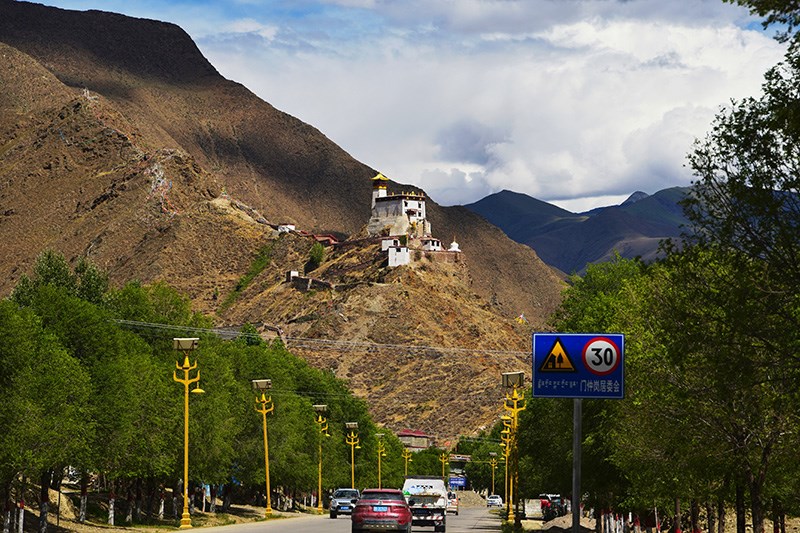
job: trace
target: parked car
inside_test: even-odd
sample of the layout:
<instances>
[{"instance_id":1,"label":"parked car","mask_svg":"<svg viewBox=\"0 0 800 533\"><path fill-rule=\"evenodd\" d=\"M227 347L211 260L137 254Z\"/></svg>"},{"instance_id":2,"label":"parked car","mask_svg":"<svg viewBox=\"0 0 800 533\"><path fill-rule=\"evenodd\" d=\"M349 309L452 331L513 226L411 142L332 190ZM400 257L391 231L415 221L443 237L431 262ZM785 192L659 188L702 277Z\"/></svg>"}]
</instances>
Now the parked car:
<instances>
[{"instance_id":1,"label":"parked car","mask_svg":"<svg viewBox=\"0 0 800 533\"><path fill-rule=\"evenodd\" d=\"M549 521L566 514L566 508L560 494L550 494L544 493L539 495L540 501L540 505L543 518L545 521Z\"/></svg>"},{"instance_id":2,"label":"parked car","mask_svg":"<svg viewBox=\"0 0 800 533\"><path fill-rule=\"evenodd\" d=\"M351 517L352 533L362 533L372 531L391 531L411 533L412 521L412 514L402 491L394 489L365 489L362 493L356 504Z\"/></svg>"},{"instance_id":3,"label":"parked car","mask_svg":"<svg viewBox=\"0 0 800 533\"><path fill-rule=\"evenodd\" d=\"M447 507L446 512L450 513L454 513L455 515L459 515L459 500L458 496L456 492L450 491L448 494Z\"/></svg>"},{"instance_id":4,"label":"parked car","mask_svg":"<svg viewBox=\"0 0 800 533\"><path fill-rule=\"evenodd\" d=\"M333 493L329 508L330 514L330 518L335 519L340 514L351 514L356 501L360 496L358 489L348 488L339 488Z\"/></svg>"},{"instance_id":5,"label":"parked car","mask_svg":"<svg viewBox=\"0 0 800 533\"><path fill-rule=\"evenodd\" d=\"M503 502L502 498L498 495L490 495L487 499L487 507L501 507L503 506Z\"/></svg>"}]
</instances>

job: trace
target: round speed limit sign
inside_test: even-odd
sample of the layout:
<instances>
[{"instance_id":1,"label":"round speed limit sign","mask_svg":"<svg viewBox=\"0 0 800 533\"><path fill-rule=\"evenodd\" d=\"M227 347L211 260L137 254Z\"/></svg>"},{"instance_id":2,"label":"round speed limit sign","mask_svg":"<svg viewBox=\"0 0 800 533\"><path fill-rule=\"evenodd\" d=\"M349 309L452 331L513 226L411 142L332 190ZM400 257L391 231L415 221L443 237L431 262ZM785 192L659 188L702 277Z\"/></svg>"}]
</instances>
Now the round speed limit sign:
<instances>
[{"instance_id":1,"label":"round speed limit sign","mask_svg":"<svg viewBox=\"0 0 800 533\"><path fill-rule=\"evenodd\" d=\"M601 376L607 375L615 371L619 365L621 357L619 347L610 339L603 337L597 337L590 340L585 346L582 355L583 362L587 370L596 375Z\"/></svg>"}]
</instances>

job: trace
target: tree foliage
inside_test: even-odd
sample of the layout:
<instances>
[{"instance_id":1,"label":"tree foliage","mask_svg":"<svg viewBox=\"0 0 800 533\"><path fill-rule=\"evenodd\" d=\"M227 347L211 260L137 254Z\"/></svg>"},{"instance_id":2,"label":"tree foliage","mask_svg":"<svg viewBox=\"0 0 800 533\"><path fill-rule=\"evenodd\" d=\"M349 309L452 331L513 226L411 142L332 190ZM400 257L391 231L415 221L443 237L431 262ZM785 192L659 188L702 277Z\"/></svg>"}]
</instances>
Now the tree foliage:
<instances>
[{"instance_id":1,"label":"tree foliage","mask_svg":"<svg viewBox=\"0 0 800 533\"><path fill-rule=\"evenodd\" d=\"M569 332L625 332L626 398L618 402L584 401L584 485L592 505L612 504L638 510L655 504L663 509L670 499L703 501L722 510L733 504L743 518L746 506L756 532L764 531L764 521L769 513L797 508L797 458L788 450L797 450L800 332L800 130L800 52L792 44L784 62L767 72L762 96L735 101L719 113L706 137L696 143L688 159L697 179L683 209L691 225L680 246L665 244L666 258L648 266L621 260L589 267L584 278L574 278L554 319L553 330ZM555 400L531 401L521 420L526 447L521 462L527 479L563 490L569 465L569 409Z\"/></svg>"},{"instance_id":2,"label":"tree foliage","mask_svg":"<svg viewBox=\"0 0 800 533\"><path fill-rule=\"evenodd\" d=\"M764 28L774 25L784 26L786 28L779 32L777 36L779 40L784 41L792 37L793 33L800 27L800 3L795 0L722 0L729 3L735 3L749 8L751 13L765 19L762 24Z\"/></svg>"},{"instance_id":3,"label":"tree foliage","mask_svg":"<svg viewBox=\"0 0 800 533\"><path fill-rule=\"evenodd\" d=\"M198 328L209 328L212 320L192 311L189 300L165 284L143 285L132 281L119 289L108 289L105 275L88 263L78 262L74 269L57 253L46 252L38 259L31 278L24 277L9 300L0 302L0 364L6 371L0 374L0 400L9 408L0 413L0 424L9 430L0 435L0 474L6 494L15 478L69 465L84 471L97 472L120 489L147 486L153 490L159 483L175 487L183 466L183 386L173 381L172 374L183 357L172 350L172 337L197 335ZM317 370L290 353L279 341L264 343L250 325L235 341L225 341L203 332L199 348L190 354L191 362L197 361L205 394L190 395L190 483L229 484L242 498L264 489L265 473L262 416L256 412L251 380L269 378L274 411L268 416L271 487L291 494L316 492L319 433L312 405L327 404L330 437L323 440L323 484L326 489L350 484L350 449L344 440L345 422L358 422L361 444L356 460L356 480L363 486L376 486L377 432L382 432L387 454L382 463L382 482L389 487L402 484L402 444L391 432L377 428L367 413L366 403L354 397L344 382L330 373Z\"/></svg>"}]
</instances>

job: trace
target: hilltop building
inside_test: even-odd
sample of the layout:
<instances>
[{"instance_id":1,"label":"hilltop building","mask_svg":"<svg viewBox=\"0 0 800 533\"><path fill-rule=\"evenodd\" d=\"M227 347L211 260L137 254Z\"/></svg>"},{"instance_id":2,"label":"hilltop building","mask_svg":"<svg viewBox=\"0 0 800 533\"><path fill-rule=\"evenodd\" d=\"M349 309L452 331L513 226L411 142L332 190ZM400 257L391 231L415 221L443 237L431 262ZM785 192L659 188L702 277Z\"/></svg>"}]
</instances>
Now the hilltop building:
<instances>
[{"instance_id":1,"label":"hilltop building","mask_svg":"<svg viewBox=\"0 0 800 533\"><path fill-rule=\"evenodd\" d=\"M372 180L373 185L372 198L372 214L367 228L369 235L387 235L391 236L410 235L421 237L431 234L431 226L426 217L424 193L408 192L388 194L387 189L388 178L379 173Z\"/></svg>"},{"instance_id":2,"label":"hilltop building","mask_svg":"<svg viewBox=\"0 0 800 533\"><path fill-rule=\"evenodd\" d=\"M431 223L427 220L424 194L416 192L388 193L388 178L379 173L372 180L372 212L367 227L368 235L376 237L381 236L381 249L388 255L388 265L392 267L408 264L423 257L433 260L452 262L458 261L461 251L455 239L446 251L441 241L432 236Z\"/></svg>"}]
</instances>

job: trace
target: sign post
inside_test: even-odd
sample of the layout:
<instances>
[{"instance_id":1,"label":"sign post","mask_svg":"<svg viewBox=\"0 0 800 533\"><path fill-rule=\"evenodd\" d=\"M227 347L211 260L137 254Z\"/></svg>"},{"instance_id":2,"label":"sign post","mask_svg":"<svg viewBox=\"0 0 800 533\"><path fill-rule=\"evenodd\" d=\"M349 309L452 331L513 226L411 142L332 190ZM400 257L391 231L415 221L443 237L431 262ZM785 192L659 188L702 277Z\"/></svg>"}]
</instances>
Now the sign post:
<instances>
[{"instance_id":1,"label":"sign post","mask_svg":"<svg viewBox=\"0 0 800 533\"><path fill-rule=\"evenodd\" d=\"M572 489L572 533L579 533L580 527L582 432L582 399L624 399L624 334L592 334L552 333L552 334L533 334L533 366L532 397L556 397L573 399L573 466Z\"/></svg>"}]
</instances>

